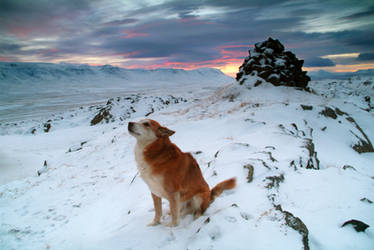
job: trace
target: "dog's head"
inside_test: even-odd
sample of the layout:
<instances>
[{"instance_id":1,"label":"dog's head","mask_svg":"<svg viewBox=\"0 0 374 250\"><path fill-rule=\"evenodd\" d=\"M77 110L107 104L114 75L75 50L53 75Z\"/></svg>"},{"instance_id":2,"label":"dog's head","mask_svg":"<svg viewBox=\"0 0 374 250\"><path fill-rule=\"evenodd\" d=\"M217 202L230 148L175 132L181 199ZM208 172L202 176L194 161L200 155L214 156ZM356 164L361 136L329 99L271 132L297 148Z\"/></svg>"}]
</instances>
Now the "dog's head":
<instances>
[{"instance_id":1,"label":"dog's head","mask_svg":"<svg viewBox=\"0 0 374 250\"><path fill-rule=\"evenodd\" d=\"M162 137L167 137L172 135L176 132L162 126L157 122L153 120L149 119L145 119L138 122L129 122L128 125L128 132L138 140L146 142L154 141Z\"/></svg>"}]
</instances>

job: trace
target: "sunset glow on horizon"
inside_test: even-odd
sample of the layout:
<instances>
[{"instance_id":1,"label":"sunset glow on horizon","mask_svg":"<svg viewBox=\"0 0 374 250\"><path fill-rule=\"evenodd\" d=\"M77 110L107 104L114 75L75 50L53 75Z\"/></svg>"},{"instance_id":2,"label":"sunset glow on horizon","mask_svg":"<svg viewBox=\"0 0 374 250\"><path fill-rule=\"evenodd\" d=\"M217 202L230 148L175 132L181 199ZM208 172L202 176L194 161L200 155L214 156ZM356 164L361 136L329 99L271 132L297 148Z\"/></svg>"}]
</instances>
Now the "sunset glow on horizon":
<instances>
[{"instance_id":1,"label":"sunset glow on horizon","mask_svg":"<svg viewBox=\"0 0 374 250\"><path fill-rule=\"evenodd\" d=\"M299 58L304 60L304 69L309 71L324 70L335 72L350 72L358 70L374 68L374 21L371 1L356 2L331 0L321 3L317 1L272 1L266 5L255 1L221 1L205 0L201 1L153 0L126 1L88 0L77 1L69 0L58 0L59 4L51 4L47 1L35 0L32 6L18 0L2 0L0 4L0 61L66 63L97 65L110 64L114 66L131 69L136 68L152 69L161 68L175 68L188 70L203 67L207 67L219 69L228 75L235 77L239 67L248 55L248 49L270 37L280 40L287 50L291 51Z\"/></svg>"}]
</instances>

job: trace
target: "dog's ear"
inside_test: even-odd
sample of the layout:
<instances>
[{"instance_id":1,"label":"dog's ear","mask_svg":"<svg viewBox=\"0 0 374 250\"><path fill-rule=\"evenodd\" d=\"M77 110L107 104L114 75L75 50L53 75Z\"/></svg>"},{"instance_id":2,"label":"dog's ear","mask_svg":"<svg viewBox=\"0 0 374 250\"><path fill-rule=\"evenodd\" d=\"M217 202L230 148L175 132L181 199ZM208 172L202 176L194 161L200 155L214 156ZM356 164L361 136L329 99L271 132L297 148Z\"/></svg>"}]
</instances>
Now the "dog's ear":
<instances>
[{"instance_id":1,"label":"dog's ear","mask_svg":"<svg viewBox=\"0 0 374 250\"><path fill-rule=\"evenodd\" d=\"M174 134L176 132L174 131L173 131L165 127L160 126L158 129L159 134L162 136L170 136Z\"/></svg>"}]
</instances>

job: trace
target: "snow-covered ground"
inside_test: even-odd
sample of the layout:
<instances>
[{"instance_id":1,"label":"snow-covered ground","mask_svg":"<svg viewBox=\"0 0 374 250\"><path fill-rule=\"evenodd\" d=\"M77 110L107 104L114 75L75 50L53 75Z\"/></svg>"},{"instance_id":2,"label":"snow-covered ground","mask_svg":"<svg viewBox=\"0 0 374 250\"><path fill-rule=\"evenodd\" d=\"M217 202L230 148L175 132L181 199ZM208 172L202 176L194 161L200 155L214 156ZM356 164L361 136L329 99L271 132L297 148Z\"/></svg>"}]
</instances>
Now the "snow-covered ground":
<instances>
[{"instance_id":1,"label":"snow-covered ground","mask_svg":"<svg viewBox=\"0 0 374 250\"><path fill-rule=\"evenodd\" d=\"M252 87L256 79L249 80L242 86L218 74L200 75L200 81L188 81L189 76L182 77L169 71L162 73L159 79L152 84L134 77L116 93L101 87L96 88L99 102L91 95L84 106L79 98L61 97L70 108L52 104L54 99L42 98L39 104L44 107L55 106L31 117L19 107L2 105L5 115L13 111L13 117L3 118L0 125L0 249L273 249L374 249L374 153L368 152L374 140L373 117L374 77L353 78L349 80L323 80L310 82L312 93L268 84ZM196 220L189 216L182 219L178 227L170 228L163 225L152 227L145 226L153 219L153 204L148 188L138 175L133 153L135 141L127 132L127 122L138 120L146 116L157 121L177 132L171 138L182 150L192 152L210 186L231 177L237 177L238 186L234 190L225 192L211 205L203 216ZM364 232L356 232L352 226L341 227L343 223L352 219L361 221L371 226ZM75 88L85 93L91 89L82 86L88 81L78 82L74 80ZM7 92L26 95L20 86ZM164 225L171 219L166 212L161 220ZM32 94L45 91L31 85ZM109 81L107 87L120 85ZM168 211L168 203L164 201L164 211ZM4 78L0 83L6 85Z\"/></svg>"}]
</instances>

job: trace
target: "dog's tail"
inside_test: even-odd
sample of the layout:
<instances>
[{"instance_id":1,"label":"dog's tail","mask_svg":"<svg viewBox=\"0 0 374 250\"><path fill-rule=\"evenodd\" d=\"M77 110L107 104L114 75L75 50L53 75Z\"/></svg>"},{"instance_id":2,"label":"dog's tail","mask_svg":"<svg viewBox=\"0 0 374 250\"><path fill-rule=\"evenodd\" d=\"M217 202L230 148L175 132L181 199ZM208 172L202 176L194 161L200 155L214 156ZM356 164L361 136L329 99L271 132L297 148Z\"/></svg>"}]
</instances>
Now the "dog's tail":
<instances>
[{"instance_id":1,"label":"dog's tail","mask_svg":"<svg viewBox=\"0 0 374 250\"><path fill-rule=\"evenodd\" d=\"M232 189L236 186L236 178L232 178L227 180L226 180L217 184L211 191L210 196L210 202L212 203L216 198L217 197L225 190Z\"/></svg>"}]
</instances>

